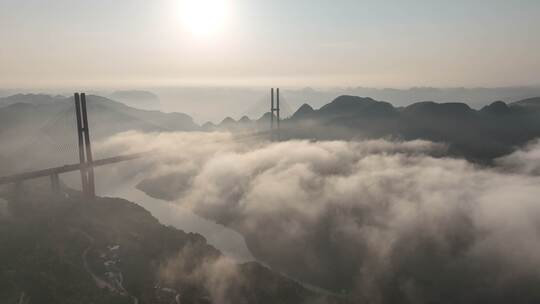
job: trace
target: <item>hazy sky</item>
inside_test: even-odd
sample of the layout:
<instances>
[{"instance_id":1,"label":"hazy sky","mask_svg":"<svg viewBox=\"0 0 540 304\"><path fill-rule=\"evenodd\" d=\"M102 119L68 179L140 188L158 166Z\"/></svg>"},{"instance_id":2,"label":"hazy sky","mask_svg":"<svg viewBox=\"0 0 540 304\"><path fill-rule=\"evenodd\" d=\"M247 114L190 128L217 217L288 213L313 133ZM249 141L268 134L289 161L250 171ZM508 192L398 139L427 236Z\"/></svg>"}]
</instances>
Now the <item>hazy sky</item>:
<instances>
[{"instance_id":1,"label":"hazy sky","mask_svg":"<svg viewBox=\"0 0 540 304\"><path fill-rule=\"evenodd\" d=\"M72 85L126 87L173 85L324 86L386 86L397 87L420 86L500 86L540 84L540 0L460 0L451 1L429 0L326 0L199 0L207 10L201 12L200 5L187 5L178 0L0 0L0 87L59 87ZM220 12L213 11L211 7L220 7Z\"/></svg>"}]
</instances>

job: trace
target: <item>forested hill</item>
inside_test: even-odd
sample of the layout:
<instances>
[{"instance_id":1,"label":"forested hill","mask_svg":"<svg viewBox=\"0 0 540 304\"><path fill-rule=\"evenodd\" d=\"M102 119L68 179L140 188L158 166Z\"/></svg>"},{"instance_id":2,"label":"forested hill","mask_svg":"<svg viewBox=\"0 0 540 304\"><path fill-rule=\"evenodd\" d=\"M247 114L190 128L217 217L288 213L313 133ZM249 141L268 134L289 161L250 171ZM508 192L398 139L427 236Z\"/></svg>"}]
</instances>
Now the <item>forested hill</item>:
<instances>
[{"instance_id":1,"label":"forested hill","mask_svg":"<svg viewBox=\"0 0 540 304\"><path fill-rule=\"evenodd\" d=\"M91 201L84 199L76 192L66 190L65 195L57 196L49 194L46 185L28 186L17 200L8 188L3 188L0 212L0 287L0 297L3 303L212 303L220 303L222 297L228 299L229 303L308 303L321 300L330 303L335 301L307 290L300 285L256 263L237 264L223 257L219 251L208 244L202 236L162 225L147 211L135 204L121 199L101 198ZM6 207L5 200L9 201L9 208Z\"/></svg>"}]
</instances>

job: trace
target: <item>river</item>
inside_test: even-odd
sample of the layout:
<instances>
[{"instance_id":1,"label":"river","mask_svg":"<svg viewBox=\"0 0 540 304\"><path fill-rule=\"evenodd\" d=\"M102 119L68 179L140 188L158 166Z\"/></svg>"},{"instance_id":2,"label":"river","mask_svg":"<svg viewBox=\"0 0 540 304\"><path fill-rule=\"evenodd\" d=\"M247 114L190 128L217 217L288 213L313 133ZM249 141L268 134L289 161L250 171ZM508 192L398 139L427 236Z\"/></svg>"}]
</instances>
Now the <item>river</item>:
<instances>
[{"instance_id":1,"label":"river","mask_svg":"<svg viewBox=\"0 0 540 304\"><path fill-rule=\"evenodd\" d=\"M245 262L255 260L247 247L243 236L231 229L203 218L193 213L190 209L182 207L174 203L154 198L136 188L136 186L141 178L135 178L120 184L115 182L113 187L102 184L95 185L99 196L104 196L122 198L137 204L146 209L164 225L172 226L183 231L197 233L205 237L208 243L218 249L225 255L232 258L238 262Z\"/></svg>"}]
</instances>

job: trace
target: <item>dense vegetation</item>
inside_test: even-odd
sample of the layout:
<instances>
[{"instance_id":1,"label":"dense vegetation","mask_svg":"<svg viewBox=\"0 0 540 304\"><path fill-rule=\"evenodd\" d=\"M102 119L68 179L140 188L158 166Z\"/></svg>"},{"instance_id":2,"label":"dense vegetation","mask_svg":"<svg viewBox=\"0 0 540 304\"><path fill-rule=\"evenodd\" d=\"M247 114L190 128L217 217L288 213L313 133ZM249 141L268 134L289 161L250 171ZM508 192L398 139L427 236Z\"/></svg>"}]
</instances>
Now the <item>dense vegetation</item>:
<instances>
[{"instance_id":1,"label":"dense vegetation","mask_svg":"<svg viewBox=\"0 0 540 304\"><path fill-rule=\"evenodd\" d=\"M256 263L236 264L226 259L199 234L187 233L162 225L143 208L124 200L109 198L100 198L91 201L83 198L76 192L67 192L65 196L48 195L46 190L30 186L16 198L9 187L4 189L3 196L10 201L10 209L0 217L0 295L3 303L135 303L135 298L141 303L211 303L215 302L232 303L299 303L308 299L321 298L314 293ZM116 272L116 277L123 277L121 286L107 277ZM104 266L105 260L114 260L114 266Z\"/></svg>"}]
</instances>

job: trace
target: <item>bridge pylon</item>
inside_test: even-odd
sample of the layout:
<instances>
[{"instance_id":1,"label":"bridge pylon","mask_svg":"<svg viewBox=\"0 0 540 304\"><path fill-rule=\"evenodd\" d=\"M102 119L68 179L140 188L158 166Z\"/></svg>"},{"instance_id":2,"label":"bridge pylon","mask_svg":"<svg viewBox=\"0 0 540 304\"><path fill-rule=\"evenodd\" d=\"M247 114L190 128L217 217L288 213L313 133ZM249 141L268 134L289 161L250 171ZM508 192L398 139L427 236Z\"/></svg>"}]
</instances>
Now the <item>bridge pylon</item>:
<instances>
[{"instance_id":1,"label":"bridge pylon","mask_svg":"<svg viewBox=\"0 0 540 304\"><path fill-rule=\"evenodd\" d=\"M75 93L74 95L76 116L77 120L77 125L78 143L81 178L82 191L84 195L91 198L95 197L95 183L94 176L93 159L91 146L90 135L87 113L86 97L85 93Z\"/></svg>"},{"instance_id":2,"label":"bridge pylon","mask_svg":"<svg viewBox=\"0 0 540 304\"><path fill-rule=\"evenodd\" d=\"M275 138L279 139L280 124L281 120L280 113L280 90L278 87L276 90L276 101L274 104L274 88L271 88L271 92L270 121L270 129L272 140L277 139ZM274 120L276 120L276 124L274 124Z\"/></svg>"}]
</instances>

